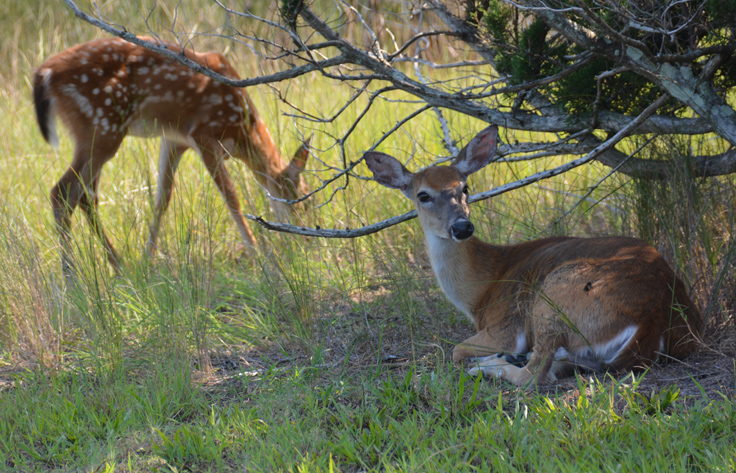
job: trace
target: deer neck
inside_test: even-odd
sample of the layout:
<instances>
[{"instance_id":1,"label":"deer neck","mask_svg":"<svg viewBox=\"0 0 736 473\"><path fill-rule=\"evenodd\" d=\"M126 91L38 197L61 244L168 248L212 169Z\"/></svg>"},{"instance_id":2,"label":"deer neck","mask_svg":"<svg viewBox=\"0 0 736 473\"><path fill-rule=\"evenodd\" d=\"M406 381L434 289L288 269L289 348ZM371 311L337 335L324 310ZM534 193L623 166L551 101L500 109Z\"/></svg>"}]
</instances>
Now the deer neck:
<instances>
[{"instance_id":1,"label":"deer neck","mask_svg":"<svg viewBox=\"0 0 736 473\"><path fill-rule=\"evenodd\" d=\"M458 242L451 239L440 238L430 234L425 234L428 253L432 268L440 286L450 301L477 324L474 315L474 310L487 291L491 281L498 280L499 269L495 263L499 249L474 237Z\"/></svg>"},{"instance_id":2,"label":"deer neck","mask_svg":"<svg viewBox=\"0 0 736 473\"><path fill-rule=\"evenodd\" d=\"M288 164L283 159L268 129L263 121L257 117L246 131L247 137L244 141L246 144L244 152L243 160L253 173L258 182L270 192L280 196L278 191L277 178Z\"/></svg>"},{"instance_id":3,"label":"deer neck","mask_svg":"<svg viewBox=\"0 0 736 473\"><path fill-rule=\"evenodd\" d=\"M262 119L253 102L247 93L243 91L241 95L244 114L242 125L238 127L239 135L237 140L240 145L240 151L236 154L252 171L257 181L269 192L278 197L282 197L277 184L279 176L288 164L281 155L274 141L268 128Z\"/></svg>"}]
</instances>

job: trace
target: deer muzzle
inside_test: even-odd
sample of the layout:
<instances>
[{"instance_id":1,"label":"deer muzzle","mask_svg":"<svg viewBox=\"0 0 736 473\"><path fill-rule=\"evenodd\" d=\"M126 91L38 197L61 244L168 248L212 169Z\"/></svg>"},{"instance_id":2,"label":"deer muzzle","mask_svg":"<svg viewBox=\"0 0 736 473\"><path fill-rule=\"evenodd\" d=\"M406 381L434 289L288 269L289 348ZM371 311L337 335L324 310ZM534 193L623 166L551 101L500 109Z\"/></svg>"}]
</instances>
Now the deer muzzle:
<instances>
[{"instance_id":1,"label":"deer muzzle","mask_svg":"<svg viewBox=\"0 0 736 473\"><path fill-rule=\"evenodd\" d=\"M474 225L468 219L464 218L460 218L453 223L450 228L450 234L453 240L457 241L461 241L465 240L473 235L474 231Z\"/></svg>"}]
</instances>

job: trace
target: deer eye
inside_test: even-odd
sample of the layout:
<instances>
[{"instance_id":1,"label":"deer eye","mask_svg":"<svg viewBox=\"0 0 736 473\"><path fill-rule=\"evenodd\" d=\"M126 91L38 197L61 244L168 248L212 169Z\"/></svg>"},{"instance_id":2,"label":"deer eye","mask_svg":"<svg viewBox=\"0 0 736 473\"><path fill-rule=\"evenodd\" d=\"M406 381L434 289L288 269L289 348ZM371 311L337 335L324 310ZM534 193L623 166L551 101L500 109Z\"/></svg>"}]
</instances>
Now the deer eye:
<instances>
[{"instance_id":1,"label":"deer eye","mask_svg":"<svg viewBox=\"0 0 736 473\"><path fill-rule=\"evenodd\" d=\"M469 193L469 189L467 185L465 185L462 190L463 194L468 195Z\"/></svg>"},{"instance_id":2,"label":"deer eye","mask_svg":"<svg viewBox=\"0 0 736 473\"><path fill-rule=\"evenodd\" d=\"M432 197L426 192L422 191L417 194L417 199L421 202L426 203L431 201Z\"/></svg>"}]
</instances>

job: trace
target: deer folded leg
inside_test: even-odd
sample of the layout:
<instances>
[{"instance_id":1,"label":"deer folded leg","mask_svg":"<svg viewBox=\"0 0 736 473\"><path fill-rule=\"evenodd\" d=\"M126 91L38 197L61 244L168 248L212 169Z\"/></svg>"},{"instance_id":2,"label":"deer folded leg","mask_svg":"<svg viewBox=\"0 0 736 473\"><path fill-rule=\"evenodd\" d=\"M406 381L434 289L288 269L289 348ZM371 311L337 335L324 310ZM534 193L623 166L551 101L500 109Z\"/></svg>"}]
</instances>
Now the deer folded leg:
<instances>
[{"instance_id":1,"label":"deer folded leg","mask_svg":"<svg viewBox=\"0 0 736 473\"><path fill-rule=\"evenodd\" d=\"M482 330L454 347L453 352L453 361L457 362L474 357L485 357L492 354L509 352L513 350L514 346L502 340L502 337L491 335L488 330Z\"/></svg>"}]
</instances>

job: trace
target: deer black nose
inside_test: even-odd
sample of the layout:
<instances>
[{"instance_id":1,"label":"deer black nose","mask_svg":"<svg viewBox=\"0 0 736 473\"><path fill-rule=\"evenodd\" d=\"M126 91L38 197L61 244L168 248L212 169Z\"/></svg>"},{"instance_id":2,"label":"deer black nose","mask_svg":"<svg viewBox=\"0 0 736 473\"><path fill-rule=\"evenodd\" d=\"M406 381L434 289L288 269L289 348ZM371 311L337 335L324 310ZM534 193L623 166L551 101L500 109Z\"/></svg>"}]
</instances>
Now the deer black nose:
<instances>
[{"instance_id":1,"label":"deer black nose","mask_svg":"<svg viewBox=\"0 0 736 473\"><path fill-rule=\"evenodd\" d=\"M474 226L469 220L465 219L458 219L451 225L450 229L450 233L453 239L457 241L461 241L466 239L473 235L474 231Z\"/></svg>"}]
</instances>

